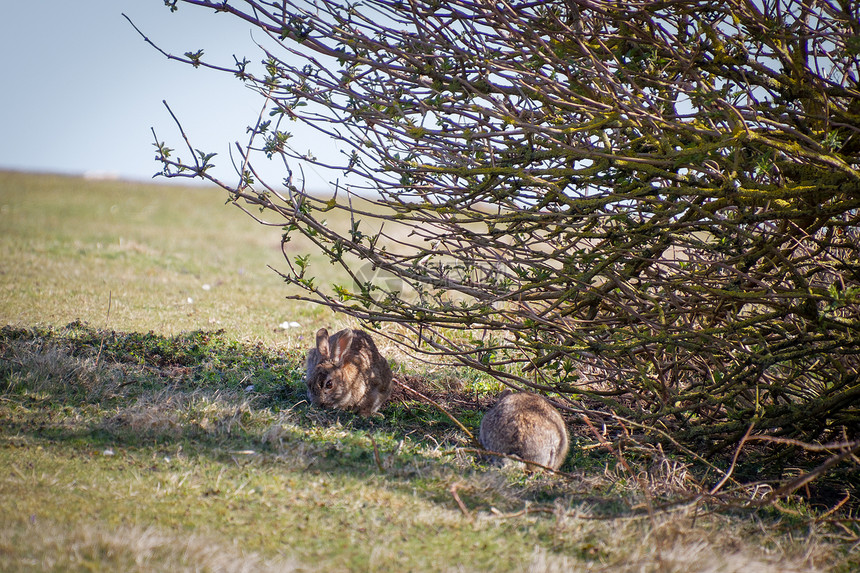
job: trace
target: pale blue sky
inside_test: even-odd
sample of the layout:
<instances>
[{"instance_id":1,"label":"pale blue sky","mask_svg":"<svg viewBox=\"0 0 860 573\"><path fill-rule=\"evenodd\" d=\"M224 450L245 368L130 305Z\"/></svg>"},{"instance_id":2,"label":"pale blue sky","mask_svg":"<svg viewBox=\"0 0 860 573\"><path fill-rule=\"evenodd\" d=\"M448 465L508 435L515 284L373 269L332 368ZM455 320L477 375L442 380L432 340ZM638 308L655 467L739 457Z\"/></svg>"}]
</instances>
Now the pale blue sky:
<instances>
[{"instance_id":1,"label":"pale blue sky","mask_svg":"<svg viewBox=\"0 0 860 573\"><path fill-rule=\"evenodd\" d=\"M145 43L121 14L126 13L144 33L168 52L179 54L200 49L223 65L232 66L234 54L256 62L262 58L253 43L251 27L230 17L191 6L181 6L179 12L171 13L161 0L2 0L3 12L0 21L0 51L3 55L3 78L0 82L0 169L78 174L107 173L130 179L149 179L160 167L155 161L151 126L171 147L180 148L182 140L161 100L167 100L195 146L217 154L215 174L230 181L236 178L226 154L233 141L247 141L245 128L256 120L262 100L233 77L171 61ZM305 144L320 157L334 149L330 142L320 141L311 131L295 126L293 141ZM283 178L283 166L258 164L274 184ZM309 186L325 186L325 181L336 178L338 174L308 173Z\"/></svg>"}]
</instances>

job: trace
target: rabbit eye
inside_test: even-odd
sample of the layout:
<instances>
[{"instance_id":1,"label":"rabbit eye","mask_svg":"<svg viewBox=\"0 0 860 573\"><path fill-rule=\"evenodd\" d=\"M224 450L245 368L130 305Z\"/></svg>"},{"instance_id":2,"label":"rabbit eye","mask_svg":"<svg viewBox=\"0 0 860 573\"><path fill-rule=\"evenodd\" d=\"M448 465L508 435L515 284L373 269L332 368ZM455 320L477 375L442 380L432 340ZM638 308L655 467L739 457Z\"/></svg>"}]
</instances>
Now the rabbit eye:
<instances>
[{"instance_id":1,"label":"rabbit eye","mask_svg":"<svg viewBox=\"0 0 860 573\"><path fill-rule=\"evenodd\" d=\"M329 379L327 379L324 384L324 388L327 389L331 389L333 385L331 380Z\"/></svg>"}]
</instances>

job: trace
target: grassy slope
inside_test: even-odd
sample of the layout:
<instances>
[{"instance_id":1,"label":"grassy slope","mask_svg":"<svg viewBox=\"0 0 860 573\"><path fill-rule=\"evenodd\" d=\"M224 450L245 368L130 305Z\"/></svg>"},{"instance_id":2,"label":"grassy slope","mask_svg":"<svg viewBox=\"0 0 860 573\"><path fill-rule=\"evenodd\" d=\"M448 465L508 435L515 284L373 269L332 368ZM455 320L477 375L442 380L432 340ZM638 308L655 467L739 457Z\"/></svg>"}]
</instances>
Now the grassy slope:
<instances>
[{"instance_id":1,"label":"grassy slope","mask_svg":"<svg viewBox=\"0 0 860 573\"><path fill-rule=\"evenodd\" d=\"M682 498L693 489L682 466L644 454L629 461L649 471L647 486L614 469L614 460L581 440L565 467L574 477L533 476L481 466L457 449L466 438L432 408L400 397L373 420L311 409L302 399L301 358L310 334L320 326L339 322L319 308L299 307L283 299L285 287L265 265L281 266L277 231L267 231L224 203L218 191L111 183L0 173L0 324L9 324L0 338L0 474L0 570L409 570L778 571L851 570L858 558L823 525L815 525L801 505L799 518L782 513L717 513L685 504L648 516L646 504ZM478 424L479 412L467 406L477 390L466 374L426 371L406 370L452 407L471 426ZM285 331L276 327L283 320L296 320L302 327Z\"/></svg>"},{"instance_id":2,"label":"grassy slope","mask_svg":"<svg viewBox=\"0 0 860 573\"><path fill-rule=\"evenodd\" d=\"M265 266L284 268L279 229L262 227L234 207L224 205L225 195L221 190L94 181L52 176L36 177L0 171L0 320L16 324L64 324L75 319L116 329L173 333L196 329L224 329L232 336L275 344L292 342L277 326L284 321L295 321L307 325L325 315L317 308L295 307L283 299L289 292L277 274ZM308 245L293 244L297 254L307 252Z\"/></svg>"}]
</instances>

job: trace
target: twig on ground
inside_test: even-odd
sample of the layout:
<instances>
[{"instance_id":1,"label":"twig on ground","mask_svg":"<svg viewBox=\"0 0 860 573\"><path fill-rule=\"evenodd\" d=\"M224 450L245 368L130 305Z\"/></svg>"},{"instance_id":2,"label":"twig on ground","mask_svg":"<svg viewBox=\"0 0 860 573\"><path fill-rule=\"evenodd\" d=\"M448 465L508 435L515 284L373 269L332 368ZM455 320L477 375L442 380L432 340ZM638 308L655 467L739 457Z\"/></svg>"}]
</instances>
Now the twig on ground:
<instances>
[{"instance_id":1,"label":"twig on ground","mask_svg":"<svg viewBox=\"0 0 860 573\"><path fill-rule=\"evenodd\" d=\"M822 515L816 519L816 522L821 522L825 520L837 511L850 500L850 493L846 492L845 497L830 509Z\"/></svg>"},{"instance_id":2,"label":"twig on ground","mask_svg":"<svg viewBox=\"0 0 860 573\"><path fill-rule=\"evenodd\" d=\"M860 440L849 444L850 448L837 455L831 457L815 469L800 476L778 488L774 489L763 501L767 503L772 503L782 497L790 494L813 481L825 473L831 468L848 457L860 450Z\"/></svg>"},{"instance_id":3,"label":"twig on ground","mask_svg":"<svg viewBox=\"0 0 860 573\"><path fill-rule=\"evenodd\" d=\"M495 517L501 519L507 519L514 518L533 513L542 513L555 514L555 507L539 506L535 507L527 505L522 510L515 512L506 514L501 512L494 507L491 507L489 511Z\"/></svg>"},{"instance_id":4,"label":"twig on ground","mask_svg":"<svg viewBox=\"0 0 860 573\"><path fill-rule=\"evenodd\" d=\"M752 422L737 447L733 456L733 458L729 468L725 475L710 492L710 495L715 495L725 484L730 478L734 471L740 452L751 433L755 425Z\"/></svg>"},{"instance_id":5,"label":"twig on ground","mask_svg":"<svg viewBox=\"0 0 860 573\"><path fill-rule=\"evenodd\" d=\"M450 486L449 491L452 495L460 510L463 514L470 522L474 520L474 518L457 493L461 483L455 483Z\"/></svg>"},{"instance_id":6,"label":"twig on ground","mask_svg":"<svg viewBox=\"0 0 860 573\"><path fill-rule=\"evenodd\" d=\"M762 441L796 446L808 451L818 452L825 451L848 448L855 448L860 444L860 440L825 444L812 444L793 439L787 438L763 435L748 436L747 441Z\"/></svg>"},{"instance_id":7,"label":"twig on ground","mask_svg":"<svg viewBox=\"0 0 860 573\"><path fill-rule=\"evenodd\" d=\"M442 406L438 403L430 398L406 385L398 379L394 378L393 381L404 389L414 394L433 405L449 418L453 422L466 434L473 443L478 444L477 440L473 433L466 428L460 421L451 414Z\"/></svg>"},{"instance_id":8,"label":"twig on ground","mask_svg":"<svg viewBox=\"0 0 860 573\"><path fill-rule=\"evenodd\" d=\"M376 464L378 468L381 473L385 473L384 467L382 462L377 444L374 438L370 435L370 440L373 448L374 458Z\"/></svg>"}]
</instances>

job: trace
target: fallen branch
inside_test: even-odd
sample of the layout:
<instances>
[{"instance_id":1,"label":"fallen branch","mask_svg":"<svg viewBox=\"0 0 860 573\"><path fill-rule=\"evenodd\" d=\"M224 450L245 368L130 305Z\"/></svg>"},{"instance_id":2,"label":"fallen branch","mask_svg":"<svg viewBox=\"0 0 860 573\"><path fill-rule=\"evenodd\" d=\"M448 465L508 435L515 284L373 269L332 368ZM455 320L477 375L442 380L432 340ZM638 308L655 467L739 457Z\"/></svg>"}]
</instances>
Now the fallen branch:
<instances>
[{"instance_id":1,"label":"fallen branch","mask_svg":"<svg viewBox=\"0 0 860 573\"><path fill-rule=\"evenodd\" d=\"M504 514L494 507L491 507L489 511L495 517L501 519L507 519L519 517L527 514L538 513L543 513L554 514L556 510L554 507L540 506L535 507L526 505L522 510L508 514Z\"/></svg>"},{"instance_id":2,"label":"fallen branch","mask_svg":"<svg viewBox=\"0 0 860 573\"><path fill-rule=\"evenodd\" d=\"M855 448L860 444L860 440L826 444L812 444L793 439L763 435L757 435L746 438L747 441L762 441L795 446L808 451L819 452L824 451L839 450L847 448Z\"/></svg>"},{"instance_id":3,"label":"fallen branch","mask_svg":"<svg viewBox=\"0 0 860 573\"><path fill-rule=\"evenodd\" d=\"M456 418L451 414L440 404L428 397L404 384L399 380L395 378L394 381L396 383L404 389L414 394L433 405L449 418L453 422L468 436L471 442L479 445L478 441L472 432Z\"/></svg>"},{"instance_id":4,"label":"fallen branch","mask_svg":"<svg viewBox=\"0 0 860 573\"><path fill-rule=\"evenodd\" d=\"M849 501L851 497L850 493L846 492L845 497L830 509L821 516L815 520L818 522L822 522L828 518L836 512Z\"/></svg>"},{"instance_id":5,"label":"fallen branch","mask_svg":"<svg viewBox=\"0 0 860 573\"><path fill-rule=\"evenodd\" d=\"M378 468L381 473L385 473L384 467L381 459L377 444L374 438L370 435L370 440L373 448L374 458L376 464Z\"/></svg>"},{"instance_id":6,"label":"fallen branch","mask_svg":"<svg viewBox=\"0 0 860 573\"><path fill-rule=\"evenodd\" d=\"M710 492L710 495L715 495L725 484L730 478L734 471L741 450L750 436L755 424L753 422L747 430L737 447L733 456L732 461L728 470L724 476Z\"/></svg>"},{"instance_id":7,"label":"fallen branch","mask_svg":"<svg viewBox=\"0 0 860 573\"><path fill-rule=\"evenodd\" d=\"M765 497L765 501L770 502L774 502L778 499L792 493L798 489L810 483L825 473L834 466L860 450L860 440L852 444L852 448L848 449L837 455L833 456L813 470L796 478L784 485L772 491L769 495Z\"/></svg>"},{"instance_id":8,"label":"fallen branch","mask_svg":"<svg viewBox=\"0 0 860 573\"><path fill-rule=\"evenodd\" d=\"M474 518L459 496L457 492L461 484L455 483L450 486L449 491L452 495L460 510L463 514L470 522L475 520Z\"/></svg>"}]
</instances>

